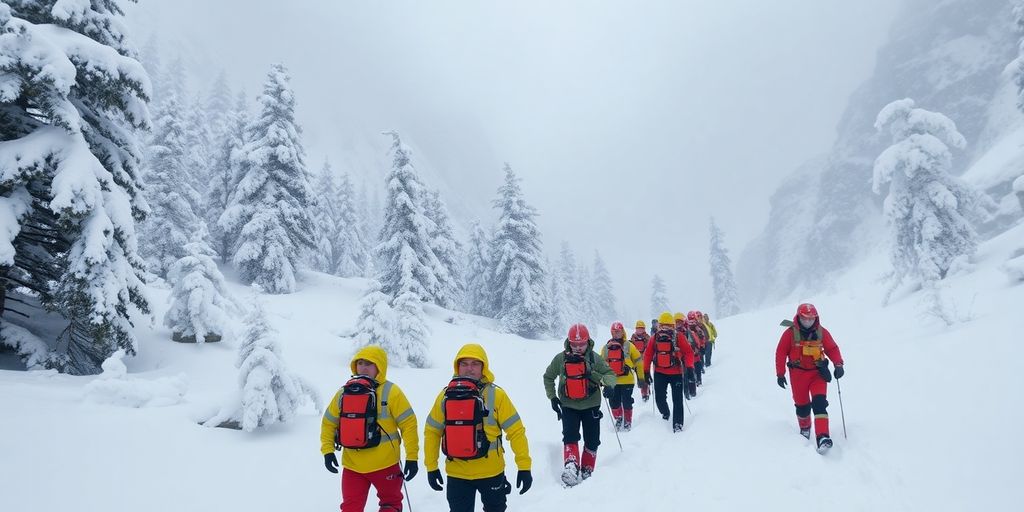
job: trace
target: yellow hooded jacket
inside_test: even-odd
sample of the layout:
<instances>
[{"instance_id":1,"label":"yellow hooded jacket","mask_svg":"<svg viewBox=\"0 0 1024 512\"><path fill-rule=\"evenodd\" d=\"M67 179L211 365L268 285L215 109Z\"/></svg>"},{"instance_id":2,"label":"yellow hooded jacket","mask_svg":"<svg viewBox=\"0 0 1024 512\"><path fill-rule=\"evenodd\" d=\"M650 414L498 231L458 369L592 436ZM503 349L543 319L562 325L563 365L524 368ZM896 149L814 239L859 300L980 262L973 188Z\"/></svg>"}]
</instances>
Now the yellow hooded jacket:
<instances>
[{"instance_id":1,"label":"yellow hooded jacket","mask_svg":"<svg viewBox=\"0 0 1024 512\"><path fill-rule=\"evenodd\" d=\"M486 406L490 413L484 420L484 432L490 443L490 452L484 457L471 460L447 459L445 466L447 476L470 480L489 478L504 472L505 465L504 450L501 437L504 430L515 456L516 464L519 470L531 470L531 461L525 428L515 407L504 390L494 384L494 377L489 368L487 356L482 346L475 344L467 344L460 349L453 363L454 375L458 375L458 361L465 358L478 360L483 363L482 394ZM424 437L424 462L428 472L438 469L438 461L445 420L442 405L444 389L438 395L428 417L425 422Z\"/></svg>"},{"instance_id":2,"label":"yellow hooded jacket","mask_svg":"<svg viewBox=\"0 0 1024 512\"><path fill-rule=\"evenodd\" d=\"M643 366L643 356L630 340L621 340L624 351L628 351L624 358L623 364L627 369L625 375L617 376L616 385L635 385L634 372L642 382L645 377ZM607 362L608 352L608 346L607 343L602 347L600 354Z\"/></svg>"},{"instance_id":3,"label":"yellow hooded jacket","mask_svg":"<svg viewBox=\"0 0 1024 512\"><path fill-rule=\"evenodd\" d=\"M717 338L717 331L714 325L710 320L703 321L703 322L708 332L709 336L709 341L714 343Z\"/></svg>"},{"instance_id":4,"label":"yellow hooded jacket","mask_svg":"<svg viewBox=\"0 0 1024 512\"><path fill-rule=\"evenodd\" d=\"M377 383L377 396L378 424L383 434L380 444L374 447L360 449L342 448L342 467L359 473L368 473L390 467L400 462L400 454L399 443L405 444L406 460L418 461L419 440L416 416L407 398L399 387L386 379L387 367L387 356L384 350L378 346L372 345L359 350L353 357L350 364L352 374L356 374L356 360L363 359L374 363L378 367ZM334 435L338 428L341 396L343 389L339 389L325 411L321 422L321 453L325 454L334 452Z\"/></svg>"}]
</instances>

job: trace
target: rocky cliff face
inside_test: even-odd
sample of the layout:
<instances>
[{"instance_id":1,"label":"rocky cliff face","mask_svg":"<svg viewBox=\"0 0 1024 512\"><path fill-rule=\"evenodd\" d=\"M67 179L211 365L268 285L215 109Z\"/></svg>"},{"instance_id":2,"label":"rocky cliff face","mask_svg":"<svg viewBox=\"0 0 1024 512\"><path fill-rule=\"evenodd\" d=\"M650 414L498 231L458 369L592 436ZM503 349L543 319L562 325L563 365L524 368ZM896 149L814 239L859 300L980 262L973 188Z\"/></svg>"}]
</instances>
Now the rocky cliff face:
<instances>
[{"instance_id":1,"label":"rocky cliff face","mask_svg":"<svg viewBox=\"0 0 1024 512\"><path fill-rule=\"evenodd\" d=\"M829 287L830 277L845 269L886 238L880 214L881 200L870 191L874 158L892 142L872 127L877 113L887 102L906 97L914 98L919 107L943 113L955 121L969 143L967 151L955 155L954 172L962 172L971 161L983 153L994 138L985 132L997 92L1005 80L1000 73L1016 54L1017 35L1013 26L1010 1L1002 0L907 0L891 31L889 41L879 51L873 76L853 93L837 129L837 140L826 156L807 162L779 187L771 201L771 211L765 231L742 252L737 269L740 291L747 306L778 300L797 290L815 291Z\"/></svg>"}]
</instances>

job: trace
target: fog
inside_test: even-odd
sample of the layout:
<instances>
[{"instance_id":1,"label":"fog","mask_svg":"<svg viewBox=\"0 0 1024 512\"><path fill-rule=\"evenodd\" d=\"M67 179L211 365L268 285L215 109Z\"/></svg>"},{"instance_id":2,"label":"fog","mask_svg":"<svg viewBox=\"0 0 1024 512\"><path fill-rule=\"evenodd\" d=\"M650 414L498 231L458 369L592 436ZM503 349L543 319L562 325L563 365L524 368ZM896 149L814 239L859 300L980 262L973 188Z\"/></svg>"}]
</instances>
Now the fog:
<instances>
[{"instance_id":1,"label":"fog","mask_svg":"<svg viewBox=\"0 0 1024 512\"><path fill-rule=\"evenodd\" d=\"M226 70L233 88L256 94L271 63L283 62L292 74L310 167L317 171L327 157L335 167L382 187L388 141L379 132L396 128L417 151L414 160L432 186L439 186L458 220L493 219L490 203L502 178L502 163L508 161L522 178L527 199L539 210L546 251L554 262L562 239L570 242L580 260L590 265L595 248L601 251L611 271L624 321L647 318L650 279L656 272L666 279L674 309L713 309L707 260L708 217L713 214L724 232L734 263L742 247L761 230L767 217L769 196L782 178L804 160L828 150L848 95L871 73L877 48L885 41L898 1L780 0L774 2L673 0L621 1L390 1L386 2L230 0L144 1L128 8L131 34L139 47L156 36L165 59L180 53L192 71L191 87L207 88L219 71Z\"/></svg>"}]
</instances>

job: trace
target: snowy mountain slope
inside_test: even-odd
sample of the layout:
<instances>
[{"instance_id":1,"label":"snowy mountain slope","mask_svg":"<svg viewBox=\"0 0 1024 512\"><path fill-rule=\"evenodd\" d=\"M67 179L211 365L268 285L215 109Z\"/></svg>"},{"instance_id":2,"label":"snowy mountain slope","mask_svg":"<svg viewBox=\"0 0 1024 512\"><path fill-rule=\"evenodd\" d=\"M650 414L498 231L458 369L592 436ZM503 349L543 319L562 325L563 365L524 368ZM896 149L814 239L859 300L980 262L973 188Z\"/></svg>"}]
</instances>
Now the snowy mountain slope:
<instances>
[{"instance_id":1,"label":"snowy mountain slope","mask_svg":"<svg viewBox=\"0 0 1024 512\"><path fill-rule=\"evenodd\" d=\"M560 464L560 427L543 394L541 373L561 342L532 341L494 332L491 320L429 308L434 369L393 368L388 376L405 390L421 421L451 372L451 358L462 343L479 342L487 348L497 382L507 390L525 422L533 456L534 487L527 495L510 495L510 510L559 510L586 503L601 510L633 509L640 500L659 510L681 505L707 510L733 509L789 510L795 498L828 510L1009 510L1024 448L1014 438L1022 419L1024 380L1011 357L1024 322L1019 313L1024 287L1011 285L998 266L1018 246L1024 227L1020 227L981 246L976 272L949 279L949 294L968 321L948 328L920 314L916 295L904 296L884 310L878 306L884 288L876 282L886 265L881 255L863 263L838 282L838 294L813 298L846 357L848 374L841 380L849 439L844 439L835 386L830 387L833 451L823 458L797 433L790 394L774 385L773 352L781 331L777 321L793 315L794 303L721 320L714 362L682 434L673 435L648 404L638 401L634 431L622 434L623 452L605 427L594 478L569 491L556 483ZM165 329L139 325L140 355L128 361L130 379L155 379L183 375L189 386L182 404L138 409L91 403L83 388L100 377L74 377L48 372L0 371L0 410L7 412L0 426L0 480L8 490L0 500L4 510L236 510L259 511L334 509L339 501L338 477L324 471L318 451L319 410L311 410L290 424L251 434L199 426L196 421L210 415L235 386L235 340L201 346L171 343ZM357 299L365 282L308 273L297 294L263 297L273 325L280 330L284 361L327 399L347 376L351 342L339 336L355 325ZM428 489L423 470L408 486L415 511L447 511L443 494ZM157 315L163 314L165 290L150 288ZM248 289L232 284L236 296L248 301ZM608 326L593 326L592 332L603 341ZM506 474L515 477L511 452Z\"/></svg>"}]
</instances>

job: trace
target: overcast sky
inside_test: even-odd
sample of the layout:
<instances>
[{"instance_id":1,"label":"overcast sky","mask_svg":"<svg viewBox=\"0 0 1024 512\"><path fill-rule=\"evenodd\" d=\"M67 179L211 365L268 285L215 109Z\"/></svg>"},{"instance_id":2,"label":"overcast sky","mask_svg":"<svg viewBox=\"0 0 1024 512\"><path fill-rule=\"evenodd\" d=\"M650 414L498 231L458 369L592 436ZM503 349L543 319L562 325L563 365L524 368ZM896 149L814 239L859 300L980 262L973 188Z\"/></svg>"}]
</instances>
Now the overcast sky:
<instances>
[{"instance_id":1,"label":"overcast sky","mask_svg":"<svg viewBox=\"0 0 1024 512\"><path fill-rule=\"evenodd\" d=\"M318 171L326 156L339 168L382 184L387 141L379 132L396 128L413 147L428 183L444 188L447 202L459 218L493 218L489 203L502 179L502 163L508 161L521 176L528 200L539 210L546 251L554 260L562 240L568 240L588 264L598 248L612 271L624 321L647 315L650 278L657 272L666 279L674 309L712 309L707 259L707 216L714 214L725 234L734 262L745 244L764 228L769 197L780 180L801 162L828 149L848 95L872 72L876 51L884 42L899 2L892 0L715 0L627 0L403 1L143 0L128 9L132 34L139 47L156 34L166 55L179 51L196 74L191 87L207 87L222 68L234 87L256 94L271 63L283 62L292 74L310 167Z\"/></svg>"}]
</instances>

